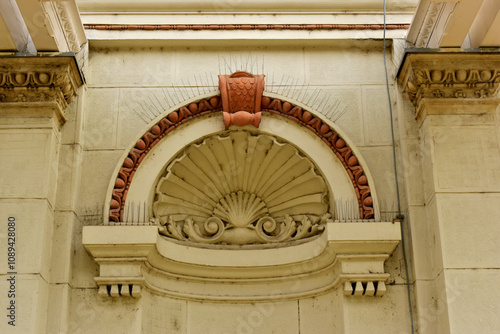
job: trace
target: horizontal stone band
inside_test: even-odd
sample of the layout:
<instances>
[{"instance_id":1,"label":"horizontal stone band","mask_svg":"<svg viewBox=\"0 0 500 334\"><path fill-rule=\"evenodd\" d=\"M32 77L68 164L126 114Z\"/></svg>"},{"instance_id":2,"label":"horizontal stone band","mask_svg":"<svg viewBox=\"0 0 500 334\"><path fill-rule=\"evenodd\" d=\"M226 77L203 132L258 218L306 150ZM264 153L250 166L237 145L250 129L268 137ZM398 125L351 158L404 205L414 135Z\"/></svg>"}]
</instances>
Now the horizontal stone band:
<instances>
[{"instance_id":1,"label":"horizontal stone band","mask_svg":"<svg viewBox=\"0 0 500 334\"><path fill-rule=\"evenodd\" d=\"M134 25L102 24L84 24L84 29L95 30L163 30L248 30L384 30L384 24L205 24L201 25L197 24L181 24L159 25L146 24ZM409 29L410 24L389 24L385 26L386 30Z\"/></svg>"}]
</instances>

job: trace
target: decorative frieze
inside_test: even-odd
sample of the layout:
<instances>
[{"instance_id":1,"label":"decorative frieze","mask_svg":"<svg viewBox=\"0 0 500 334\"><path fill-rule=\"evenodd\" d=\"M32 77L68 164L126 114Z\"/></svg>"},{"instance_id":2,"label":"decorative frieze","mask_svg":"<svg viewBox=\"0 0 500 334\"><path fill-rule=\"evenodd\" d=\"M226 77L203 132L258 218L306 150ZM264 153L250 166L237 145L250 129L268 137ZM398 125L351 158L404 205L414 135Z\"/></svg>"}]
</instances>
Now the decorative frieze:
<instances>
[{"instance_id":1,"label":"decorative frieze","mask_svg":"<svg viewBox=\"0 0 500 334\"><path fill-rule=\"evenodd\" d=\"M444 2L431 2L428 7L425 16L425 18L421 27L415 43L416 46L420 48L423 47L427 47L431 36L436 27L439 18L444 6Z\"/></svg>"},{"instance_id":2,"label":"decorative frieze","mask_svg":"<svg viewBox=\"0 0 500 334\"><path fill-rule=\"evenodd\" d=\"M82 78L80 74L74 57L61 56L43 57L18 57L0 57L0 104L9 103L23 103L40 102L45 103L54 102L59 108L60 114L72 100L76 94L77 88L83 84Z\"/></svg>"},{"instance_id":3,"label":"decorative frieze","mask_svg":"<svg viewBox=\"0 0 500 334\"><path fill-rule=\"evenodd\" d=\"M246 30L244 31L255 30L261 31L270 30L274 30L283 31L290 30L294 31L299 30L324 30L328 31L333 30L384 30L384 24L164 24L160 25L152 24L84 24L84 28L90 30L106 30L125 31L144 30L148 31L191 30L197 31L202 30L207 30L211 31L218 30ZM387 24L385 27L386 30L405 30L409 28L410 24Z\"/></svg>"},{"instance_id":4,"label":"decorative frieze","mask_svg":"<svg viewBox=\"0 0 500 334\"><path fill-rule=\"evenodd\" d=\"M87 41L82 23L79 14L78 9L74 1L60 1L54 3L58 18L67 41L68 47L69 50L76 53L80 51L82 45Z\"/></svg>"},{"instance_id":5,"label":"decorative frieze","mask_svg":"<svg viewBox=\"0 0 500 334\"><path fill-rule=\"evenodd\" d=\"M403 87L408 98L417 108L417 115L423 99L449 99L458 101L464 99L481 99L494 97L500 84L500 53L453 53L431 52L429 53L407 53L399 75L399 82Z\"/></svg>"}]
</instances>

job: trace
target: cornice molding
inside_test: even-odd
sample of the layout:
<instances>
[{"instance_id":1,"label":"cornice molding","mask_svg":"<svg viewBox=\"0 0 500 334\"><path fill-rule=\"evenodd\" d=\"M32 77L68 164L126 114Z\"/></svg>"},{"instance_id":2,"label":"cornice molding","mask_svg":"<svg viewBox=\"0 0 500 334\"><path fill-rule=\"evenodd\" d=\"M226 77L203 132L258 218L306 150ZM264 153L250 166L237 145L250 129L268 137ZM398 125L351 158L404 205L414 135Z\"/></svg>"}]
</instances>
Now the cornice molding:
<instances>
[{"instance_id":1,"label":"cornice molding","mask_svg":"<svg viewBox=\"0 0 500 334\"><path fill-rule=\"evenodd\" d=\"M165 25L149 24L84 24L84 28L90 30L116 30L120 31L135 30L157 31L180 30L231 30L384 30L384 24L169 24ZM386 24L386 30L395 30L408 29L410 24Z\"/></svg>"},{"instance_id":2,"label":"cornice molding","mask_svg":"<svg viewBox=\"0 0 500 334\"><path fill-rule=\"evenodd\" d=\"M437 99L455 103L462 103L466 100L481 100L495 97L500 83L500 53L467 53L463 52L451 53L429 52L431 53L410 53L406 55L397 81L403 88L408 98L417 107L417 118L424 99Z\"/></svg>"},{"instance_id":3,"label":"cornice molding","mask_svg":"<svg viewBox=\"0 0 500 334\"><path fill-rule=\"evenodd\" d=\"M74 57L68 56L46 57L14 57L0 57L0 105L13 104L21 104L25 107L31 103L53 105L57 105L63 119L63 111L72 100L76 94L77 90L83 83Z\"/></svg>"},{"instance_id":4,"label":"cornice molding","mask_svg":"<svg viewBox=\"0 0 500 334\"><path fill-rule=\"evenodd\" d=\"M258 0L236 1L166 0L135 0L130 1L116 0L76 0L80 11L84 14L89 13L135 13L148 12L163 13L167 12L174 13L193 13L197 15L202 13L289 13L293 12L302 13L335 12L374 13L381 13L383 10L383 3L378 0L359 0L355 1L343 0L331 0L327 1L315 0ZM414 13L418 0L393 0L387 2L387 11L391 12Z\"/></svg>"},{"instance_id":5,"label":"cornice molding","mask_svg":"<svg viewBox=\"0 0 500 334\"><path fill-rule=\"evenodd\" d=\"M68 45L68 49L76 53L80 51L82 45L87 41L82 23L80 17L78 10L74 1L61 1L55 3L55 7Z\"/></svg>"},{"instance_id":6,"label":"cornice molding","mask_svg":"<svg viewBox=\"0 0 500 334\"><path fill-rule=\"evenodd\" d=\"M410 28L407 35L407 41L418 47L438 47L443 37L444 31L445 28L456 9L459 2L459 0L421 0L418 5Z\"/></svg>"},{"instance_id":7,"label":"cornice molding","mask_svg":"<svg viewBox=\"0 0 500 334\"><path fill-rule=\"evenodd\" d=\"M415 44L418 47L427 47L431 36L437 24L439 16L444 6L444 2L431 2L427 10L424 21L417 36Z\"/></svg>"}]
</instances>

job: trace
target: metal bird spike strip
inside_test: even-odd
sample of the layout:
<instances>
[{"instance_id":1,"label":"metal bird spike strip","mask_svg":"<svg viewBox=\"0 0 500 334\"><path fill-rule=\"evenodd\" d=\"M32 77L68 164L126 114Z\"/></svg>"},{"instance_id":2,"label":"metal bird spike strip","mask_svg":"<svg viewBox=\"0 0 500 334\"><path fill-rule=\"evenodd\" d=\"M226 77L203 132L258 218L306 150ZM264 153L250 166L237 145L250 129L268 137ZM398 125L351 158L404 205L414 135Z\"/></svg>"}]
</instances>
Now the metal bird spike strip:
<instances>
[{"instance_id":1,"label":"metal bird spike strip","mask_svg":"<svg viewBox=\"0 0 500 334\"><path fill-rule=\"evenodd\" d=\"M244 54L218 55L218 66L219 74L229 75L238 71L243 71L251 73L263 73L266 77L265 91L286 97L318 112L334 122L338 122L348 110L347 106L342 107L340 100L335 98L329 93L318 87L312 87L304 81L289 74L276 75L275 72L266 73L265 56L253 55L249 52ZM196 74L192 77L181 79L179 84L171 84L160 89L155 88L145 94L146 96L137 97L132 96L133 101L128 101L131 111L139 116L142 121L149 123L166 111L183 105L199 96L205 95L213 92L215 96L219 91L217 75L207 72Z\"/></svg>"},{"instance_id":2,"label":"metal bird spike strip","mask_svg":"<svg viewBox=\"0 0 500 334\"><path fill-rule=\"evenodd\" d=\"M154 225L149 221L151 220L150 209L149 205L145 202L129 202L125 204L124 212L123 221L119 222L109 222L108 225L120 225L135 226Z\"/></svg>"},{"instance_id":3,"label":"metal bird spike strip","mask_svg":"<svg viewBox=\"0 0 500 334\"><path fill-rule=\"evenodd\" d=\"M154 225L151 221L151 209L147 202L127 202L124 209L123 221L119 222L113 222L111 221L107 224L114 225L123 225L132 226L136 225L140 226L149 225ZM336 222L354 222L375 221L374 219L367 220L360 218L357 200L353 199L336 199L335 202L334 217L333 217ZM86 225L97 225L102 219L102 209L97 206L90 208L84 207L82 217ZM397 215L395 202L388 203L385 201L381 201L380 206L381 216L376 221L392 221Z\"/></svg>"}]
</instances>

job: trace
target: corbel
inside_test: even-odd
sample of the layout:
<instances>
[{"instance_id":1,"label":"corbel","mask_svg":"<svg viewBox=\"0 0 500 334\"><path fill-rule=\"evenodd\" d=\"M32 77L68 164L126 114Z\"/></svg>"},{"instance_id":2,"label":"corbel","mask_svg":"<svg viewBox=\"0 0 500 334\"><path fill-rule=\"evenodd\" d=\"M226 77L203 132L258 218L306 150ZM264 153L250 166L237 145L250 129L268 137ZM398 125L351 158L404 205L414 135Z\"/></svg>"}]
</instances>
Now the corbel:
<instances>
[{"instance_id":1,"label":"corbel","mask_svg":"<svg viewBox=\"0 0 500 334\"><path fill-rule=\"evenodd\" d=\"M390 275L385 273L384 266L385 262L393 252L401 240L400 226L400 222L363 223L359 222L351 223L342 223L334 222L327 225L329 245L336 254L337 263L336 267L340 281L342 285L345 296L381 296L385 294L386 290L385 282L389 279Z\"/></svg>"}]
</instances>

